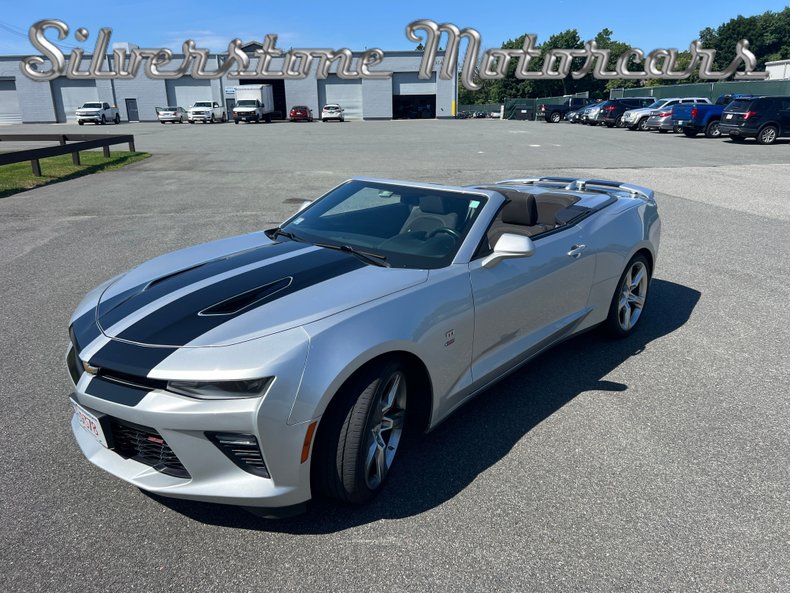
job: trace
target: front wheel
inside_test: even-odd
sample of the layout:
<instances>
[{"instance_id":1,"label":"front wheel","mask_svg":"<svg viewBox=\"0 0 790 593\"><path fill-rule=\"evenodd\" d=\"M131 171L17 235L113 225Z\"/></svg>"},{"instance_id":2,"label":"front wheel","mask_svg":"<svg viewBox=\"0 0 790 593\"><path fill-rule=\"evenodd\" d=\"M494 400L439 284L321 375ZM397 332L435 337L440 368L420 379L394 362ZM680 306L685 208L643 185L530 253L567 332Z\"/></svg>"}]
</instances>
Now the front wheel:
<instances>
[{"instance_id":1,"label":"front wheel","mask_svg":"<svg viewBox=\"0 0 790 593\"><path fill-rule=\"evenodd\" d=\"M114 122L117 126L120 122L120 118L119 114L116 114L114 120Z\"/></svg>"},{"instance_id":2,"label":"front wheel","mask_svg":"<svg viewBox=\"0 0 790 593\"><path fill-rule=\"evenodd\" d=\"M107 121L106 122L106 118L104 114L102 114L101 119L101 125L106 125Z\"/></svg>"},{"instance_id":3,"label":"front wheel","mask_svg":"<svg viewBox=\"0 0 790 593\"><path fill-rule=\"evenodd\" d=\"M405 368L397 360L369 366L350 379L341 389L322 419L315 445L312 463L312 479L315 490L340 501L359 504L367 502L380 490L391 468L404 434L407 401L407 378Z\"/></svg>"},{"instance_id":4,"label":"front wheel","mask_svg":"<svg viewBox=\"0 0 790 593\"><path fill-rule=\"evenodd\" d=\"M213 112L210 118L210 122L211 124L215 123L215 118L213 114Z\"/></svg>"},{"instance_id":5,"label":"front wheel","mask_svg":"<svg viewBox=\"0 0 790 593\"><path fill-rule=\"evenodd\" d=\"M620 338L628 336L635 328L642 315L646 302L648 290L650 283L650 272L648 262L643 255L637 254L629 262L620 278L614 295L611 302L608 316L603 327L610 336Z\"/></svg>"},{"instance_id":6,"label":"front wheel","mask_svg":"<svg viewBox=\"0 0 790 593\"><path fill-rule=\"evenodd\" d=\"M640 131L647 131L647 123L648 119L649 118L645 117L641 119L640 120L638 124L636 128Z\"/></svg>"},{"instance_id":7,"label":"front wheel","mask_svg":"<svg viewBox=\"0 0 790 593\"><path fill-rule=\"evenodd\" d=\"M768 144L773 144L776 140L778 136L778 128L773 125L767 125L760 130L757 135L756 139L759 144L767 145Z\"/></svg>"}]
</instances>

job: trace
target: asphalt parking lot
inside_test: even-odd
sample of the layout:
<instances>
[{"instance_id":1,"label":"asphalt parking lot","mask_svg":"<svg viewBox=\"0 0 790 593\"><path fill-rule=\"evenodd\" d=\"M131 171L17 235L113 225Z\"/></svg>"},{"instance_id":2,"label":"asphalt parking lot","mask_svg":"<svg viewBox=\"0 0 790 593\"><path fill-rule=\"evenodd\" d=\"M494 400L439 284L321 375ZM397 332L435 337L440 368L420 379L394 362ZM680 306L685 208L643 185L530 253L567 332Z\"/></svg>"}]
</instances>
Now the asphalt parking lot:
<instances>
[{"instance_id":1,"label":"asphalt parking lot","mask_svg":"<svg viewBox=\"0 0 790 593\"><path fill-rule=\"evenodd\" d=\"M0 403L0 517L3 564L0 591L19 591L390 591L781 592L790 589L790 361L790 192L790 141L770 146L558 124L465 120L248 125L121 124L116 131L135 134L137 149L153 152L152 158L119 171L75 179L0 200ZM591 332L559 346L483 394L405 452L382 495L366 508L348 508L316 500L306 515L276 522L257 519L237 509L153 498L90 465L79 451L70 433L69 384L63 360L69 315L85 293L103 280L165 251L273 224L347 177L363 175L464 184L537 174L575 174L635 182L655 188L663 223L662 246L642 328L625 341L611 342ZM8 133L95 131L73 125L28 125L3 128Z\"/></svg>"}]
</instances>

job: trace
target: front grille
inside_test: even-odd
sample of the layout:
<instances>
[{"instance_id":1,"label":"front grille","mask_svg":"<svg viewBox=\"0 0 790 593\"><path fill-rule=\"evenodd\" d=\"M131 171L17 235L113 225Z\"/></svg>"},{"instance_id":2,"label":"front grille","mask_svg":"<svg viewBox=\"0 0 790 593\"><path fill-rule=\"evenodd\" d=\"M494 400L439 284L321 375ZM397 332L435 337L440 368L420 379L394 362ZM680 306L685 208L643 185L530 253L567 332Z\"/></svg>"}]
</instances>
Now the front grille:
<instances>
[{"instance_id":1,"label":"front grille","mask_svg":"<svg viewBox=\"0 0 790 593\"><path fill-rule=\"evenodd\" d=\"M206 433L207 437L232 461L239 467L248 472L261 477L271 478L264 462L256 437L254 435L238 433Z\"/></svg>"},{"instance_id":2,"label":"front grille","mask_svg":"<svg viewBox=\"0 0 790 593\"><path fill-rule=\"evenodd\" d=\"M181 478L190 478L191 476L175 454L159 433L152 428L142 426L111 418L110 423L113 445L113 450L124 458L132 459L149 466L162 473Z\"/></svg>"}]
</instances>

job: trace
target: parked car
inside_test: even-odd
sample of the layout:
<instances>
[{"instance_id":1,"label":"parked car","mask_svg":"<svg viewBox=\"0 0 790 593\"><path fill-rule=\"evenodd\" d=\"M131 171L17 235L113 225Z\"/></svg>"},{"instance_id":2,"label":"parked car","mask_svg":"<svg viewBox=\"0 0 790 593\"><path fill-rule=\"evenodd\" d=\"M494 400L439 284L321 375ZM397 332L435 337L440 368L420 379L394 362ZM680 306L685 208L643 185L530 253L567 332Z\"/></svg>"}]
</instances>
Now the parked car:
<instances>
[{"instance_id":1,"label":"parked car","mask_svg":"<svg viewBox=\"0 0 790 593\"><path fill-rule=\"evenodd\" d=\"M569 111L575 110L585 106L591 102L589 98L570 97L560 104L540 104L538 107L538 117L542 117L546 122L553 123L559 123Z\"/></svg>"},{"instance_id":2,"label":"parked car","mask_svg":"<svg viewBox=\"0 0 790 593\"><path fill-rule=\"evenodd\" d=\"M646 131L649 117L655 114L660 110L667 111L677 104L686 103L700 104L698 103L711 104L707 98L697 97L689 98L664 98L658 99L648 106L641 108L627 110L623 115L623 125L632 130Z\"/></svg>"},{"instance_id":3,"label":"parked car","mask_svg":"<svg viewBox=\"0 0 790 593\"><path fill-rule=\"evenodd\" d=\"M186 110L181 107L175 106L170 106L166 107L156 107L157 118L160 123L164 124L168 122L175 123L177 122L182 124L189 118Z\"/></svg>"},{"instance_id":4,"label":"parked car","mask_svg":"<svg viewBox=\"0 0 790 593\"><path fill-rule=\"evenodd\" d=\"M336 104L328 104L323 107L321 117L322 121L326 122L330 120L336 120L340 122L344 122L344 109L340 105Z\"/></svg>"},{"instance_id":5,"label":"parked car","mask_svg":"<svg viewBox=\"0 0 790 593\"><path fill-rule=\"evenodd\" d=\"M120 123L120 116L118 110L115 106L111 106L106 102L86 102L80 108L76 110L76 116L78 125L82 125L86 122L92 122L96 124L104 124L111 122L118 124Z\"/></svg>"},{"instance_id":6,"label":"parked car","mask_svg":"<svg viewBox=\"0 0 790 593\"><path fill-rule=\"evenodd\" d=\"M578 122L584 124L594 126L598 125L596 119L601 106L604 102L602 99L583 108L579 111Z\"/></svg>"},{"instance_id":7,"label":"parked car","mask_svg":"<svg viewBox=\"0 0 790 593\"><path fill-rule=\"evenodd\" d=\"M341 184L275 228L212 242L160 256L102 284L87 295L70 320L71 346L65 358L73 384L71 429L81 450L93 464L142 489L159 495L254 508L259 514L293 513L314 495L323 494L349 503L364 503L380 491L403 444L414 431L431 430L461 404L548 347L599 324L614 337L630 336L642 319L659 246L661 225L652 190L618 182L565 178L519 179L468 187L357 178Z\"/></svg>"},{"instance_id":8,"label":"parked car","mask_svg":"<svg viewBox=\"0 0 790 593\"><path fill-rule=\"evenodd\" d=\"M674 109L672 116L672 126L678 126L687 137L695 137L704 131L706 137L715 138L720 136L719 125L724 108L734 100L739 99L749 99L755 96L748 94L726 94L719 97L714 105L681 105Z\"/></svg>"},{"instance_id":9,"label":"parked car","mask_svg":"<svg viewBox=\"0 0 790 593\"><path fill-rule=\"evenodd\" d=\"M217 102L211 101L197 101L188 109L188 120L190 124L200 121L204 123L214 123L218 121L223 122L227 121L226 111Z\"/></svg>"},{"instance_id":10,"label":"parked car","mask_svg":"<svg viewBox=\"0 0 790 593\"><path fill-rule=\"evenodd\" d=\"M294 122L298 121L302 121L313 122L313 114L311 109L307 106L302 105L298 105L291 108L289 116L290 121Z\"/></svg>"},{"instance_id":11,"label":"parked car","mask_svg":"<svg viewBox=\"0 0 790 593\"><path fill-rule=\"evenodd\" d=\"M732 102L725 108L719 127L720 133L736 142L741 142L748 138L755 138L759 144L773 144L778 138L790 136L790 96L774 96L749 99L739 99Z\"/></svg>"},{"instance_id":12,"label":"parked car","mask_svg":"<svg viewBox=\"0 0 790 593\"><path fill-rule=\"evenodd\" d=\"M653 103L655 99L651 97L628 97L624 98L610 99L602 104L599 109L596 118L596 122L603 124L610 128L615 126L620 127L623 125L623 114L630 109L645 107Z\"/></svg>"}]
</instances>

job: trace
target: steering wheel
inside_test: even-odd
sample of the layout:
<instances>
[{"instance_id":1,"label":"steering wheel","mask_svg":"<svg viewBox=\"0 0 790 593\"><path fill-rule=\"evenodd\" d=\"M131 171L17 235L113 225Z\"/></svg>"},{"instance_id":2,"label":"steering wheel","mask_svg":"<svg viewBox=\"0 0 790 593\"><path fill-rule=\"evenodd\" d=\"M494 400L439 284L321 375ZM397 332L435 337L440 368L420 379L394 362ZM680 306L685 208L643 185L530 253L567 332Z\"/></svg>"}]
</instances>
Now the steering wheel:
<instances>
[{"instance_id":1,"label":"steering wheel","mask_svg":"<svg viewBox=\"0 0 790 593\"><path fill-rule=\"evenodd\" d=\"M449 235L457 241L460 241L461 238L459 233L453 229L448 227L439 227L430 232L426 235L426 239L429 239L440 233L444 233Z\"/></svg>"}]
</instances>

